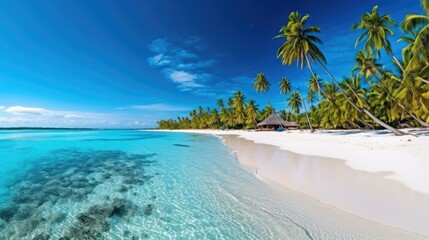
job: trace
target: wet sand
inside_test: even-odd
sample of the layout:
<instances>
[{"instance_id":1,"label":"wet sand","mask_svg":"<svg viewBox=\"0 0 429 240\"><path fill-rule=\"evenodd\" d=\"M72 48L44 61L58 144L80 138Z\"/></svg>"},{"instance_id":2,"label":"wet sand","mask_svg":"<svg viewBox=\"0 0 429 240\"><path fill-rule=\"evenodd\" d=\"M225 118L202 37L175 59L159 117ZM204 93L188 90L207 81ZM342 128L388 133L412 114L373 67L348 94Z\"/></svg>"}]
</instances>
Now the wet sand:
<instances>
[{"instance_id":1,"label":"wet sand","mask_svg":"<svg viewBox=\"0 0 429 240\"><path fill-rule=\"evenodd\" d=\"M221 135L228 147L235 151L240 164L256 172L259 176L293 190L307 194L344 211L360 217L405 230L429 236L429 195L417 192L395 180L385 178L390 172L379 172L373 173L353 169L347 166L343 160L337 159L297 154L271 145L261 144L231 135Z\"/></svg>"}]
</instances>

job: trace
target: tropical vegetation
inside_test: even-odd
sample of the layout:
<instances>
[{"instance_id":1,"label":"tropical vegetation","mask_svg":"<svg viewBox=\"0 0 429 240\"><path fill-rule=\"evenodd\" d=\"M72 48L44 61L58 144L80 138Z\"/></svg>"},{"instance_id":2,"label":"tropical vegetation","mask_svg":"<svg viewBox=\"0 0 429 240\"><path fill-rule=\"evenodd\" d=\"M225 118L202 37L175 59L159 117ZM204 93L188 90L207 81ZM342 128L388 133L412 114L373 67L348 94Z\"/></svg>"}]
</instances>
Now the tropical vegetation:
<instances>
[{"instance_id":1,"label":"tropical vegetation","mask_svg":"<svg viewBox=\"0 0 429 240\"><path fill-rule=\"evenodd\" d=\"M338 81L328 69L328 60L320 48L322 41L317 35L322 31L318 26L305 26L311 16L297 12L290 13L288 21L274 38L282 40L277 52L277 56L283 65L291 65L295 62L300 69L309 69L306 94L293 85L293 79L283 78L278 81L279 92L286 95L285 108L277 112L285 121L296 121L304 128L342 129L361 128L373 129L385 128L398 135L403 135L399 128L408 127L429 127L429 0L420 0L424 15L412 14L407 15L399 26L402 32L397 42L405 43L401 56L394 56L392 42L394 27L398 25L388 14L380 14L378 6L374 6L370 12L363 14L358 22L350 28L354 31L360 31L356 43L355 66L350 66L350 76ZM262 108L253 100L247 100L243 92L239 91L225 101L220 99L217 103L217 108L200 107L190 112L188 116L158 121L158 127L164 129L212 128L217 129L231 128L238 129L255 129L257 123L275 112L266 94L272 85L264 73L257 73L252 86L256 91L264 93L266 100ZM313 71L316 65L325 72L329 79L323 79ZM381 54L385 54L383 59L390 59L393 64L381 63ZM385 65L393 65L392 69L387 69ZM305 103L310 103L308 109Z\"/></svg>"}]
</instances>

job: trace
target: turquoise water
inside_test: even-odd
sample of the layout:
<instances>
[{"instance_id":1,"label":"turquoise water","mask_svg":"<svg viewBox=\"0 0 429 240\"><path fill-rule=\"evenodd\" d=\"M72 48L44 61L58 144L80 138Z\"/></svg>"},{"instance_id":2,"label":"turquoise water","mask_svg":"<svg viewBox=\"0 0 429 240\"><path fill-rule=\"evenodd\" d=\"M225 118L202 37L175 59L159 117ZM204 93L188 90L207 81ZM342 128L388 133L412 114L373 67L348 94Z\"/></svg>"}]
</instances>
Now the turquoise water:
<instances>
[{"instance_id":1,"label":"turquoise water","mask_svg":"<svg viewBox=\"0 0 429 240\"><path fill-rule=\"evenodd\" d=\"M0 131L0 239L236 239L382 239L382 235L389 239L410 239L406 233L388 235L390 230L358 219L321 204L315 200L292 192L277 191L259 179L251 172L240 167L231 151L217 137L195 134L134 131L69 131L24 130L20 131ZM358 229L352 230L357 224L367 230Z\"/></svg>"}]
</instances>

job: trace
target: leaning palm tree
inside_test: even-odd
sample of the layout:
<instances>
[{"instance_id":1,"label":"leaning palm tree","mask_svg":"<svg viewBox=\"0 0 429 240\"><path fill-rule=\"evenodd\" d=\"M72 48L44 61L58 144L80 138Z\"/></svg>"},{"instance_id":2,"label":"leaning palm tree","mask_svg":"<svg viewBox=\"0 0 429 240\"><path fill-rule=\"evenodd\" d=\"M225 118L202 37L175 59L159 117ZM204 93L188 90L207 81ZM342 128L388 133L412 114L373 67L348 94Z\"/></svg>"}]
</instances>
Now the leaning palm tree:
<instances>
[{"instance_id":1,"label":"leaning palm tree","mask_svg":"<svg viewBox=\"0 0 429 240\"><path fill-rule=\"evenodd\" d=\"M429 67L428 63L429 59L428 60L429 54L428 46L429 40L429 0L421 0L421 4L424 11L425 11L426 15L409 14L401 24L401 28L408 33L414 33L415 35L414 41L410 51L412 56L410 60L410 64L407 70L410 70L410 68L414 68L420 62L424 62L427 67Z\"/></svg>"},{"instance_id":2,"label":"leaning palm tree","mask_svg":"<svg viewBox=\"0 0 429 240\"><path fill-rule=\"evenodd\" d=\"M355 58L356 65L351 70L352 74L356 73L358 78L364 76L365 80L367 80L367 81L372 77L377 78L377 76L381 76L382 72L383 65L379 63L377 63L372 53L360 50Z\"/></svg>"},{"instance_id":3,"label":"leaning palm tree","mask_svg":"<svg viewBox=\"0 0 429 240\"><path fill-rule=\"evenodd\" d=\"M291 65L295 60L302 70L306 62L306 64L313 75L315 75L310 64L309 58L313 61L319 61L326 64L326 58L317 46L316 44L321 44L321 39L311 34L320 32L320 28L315 26L311 26L305 29L304 26L309 17L308 13L301 18L301 17L298 11L290 13L288 23L280 28L279 34L273 38L285 38L285 42L280 47L277 52L277 58L281 57L282 63L284 65Z\"/></svg>"},{"instance_id":4,"label":"leaning palm tree","mask_svg":"<svg viewBox=\"0 0 429 240\"><path fill-rule=\"evenodd\" d=\"M414 29L408 30L408 31L403 29L403 30L406 34L406 36L400 37L398 40L398 42L404 42L408 45L407 46L403 48L401 53L404 61L405 62L409 63L411 60L413 56L413 50L415 41L416 43L417 34Z\"/></svg>"},{"instance_id":5,"label":"leaning palm tree","mask_svg":"<svg viewBox=\"0 0 429 240\"><path fill-rule=\"evenodd\" d=\"M415 120L422 126L429 127L429 124L426 123L413 114L413 112L405 107L402 103L397 100L396 98L388 88L387 81L380 81L382 76L384 78L388 77L391 78L392 74L383 71L380 69L384 66L377 63L375 59L371 54L364 51L359 51L357 57L355 58L356 64L352 70L352 74L357 72L357 76L359 79L362 75L371 85L372 83L369 79L374 78L378 83L379 86L383 88L385 93L388 94L387 96L391 101L395 103L405 112Z\"/></svg>"},{"instance_id":6,"label":"leaning palm tree","mask_svg":"<svg viewBox=\"0 0 429 240\"><path fill-rule=\"evenodd\" d=\"M364 50L371 54L375 51L378 59L380 56L380 51L383 47L389 55L393 54L389 40L387 39L387 35L393 35L393 31L389 28L396 25L395 21L388 15L384 15L380 16L378 12L378 6L376 5L372 8L372 12L362 15L360 22L357 23L352 26L352 30L363 30L363 31L356 40L355 47L364 39L366 39L364 45Z\"/></svg>"},{"instance_id":7,"label":"leaning palm tree","mask_svg":"<svg viewBox=\"0 0 429 240\"><path fill-rule=\"evenodd\" d=\"M325 66L326 60L323 54L317 46L316 44L322 44L321 40L315 36L310 34L320 32L320 28L314 26L306 28L303 27L310 16L306 14L301 18L299 12L292 12L289 16L289 22L280 29L280 34L274 38L285 38L285 42L280 47L277 52L277 57L282 59L282 64L287 65L291 65L295 60L303 69L305 60L305 62L311 73L314 77L314 73L309 59L320 64L320 65L332 80L337 87L339 86L338 82ZM346 98L351 106L362 112L363 112L376 122L397 135L405 135L402 132L392 127L379 119L367 109L359 106L354 103L347 97ZM339 89L341 94L345 96L344 92L340 87Z\"/></svg>"},{"instance_id":8,"label":"leaning palm tree","mask_svg":"<svg viewBox=\"0 0 429 240\"><path fill-rule=\"evenodd\" d=\"M427 125L413 114L410 113L412 112L419 116L423 116L426 122L429 122L429 85L423 83L420 79L418 71L411 71L398 77L393 75L390 77L394 80L400 82L400 87L396 88L393 95L403 107L403 109L408 109L407 113L417 121L423 126Z\"/></svg>"}]
</instances>

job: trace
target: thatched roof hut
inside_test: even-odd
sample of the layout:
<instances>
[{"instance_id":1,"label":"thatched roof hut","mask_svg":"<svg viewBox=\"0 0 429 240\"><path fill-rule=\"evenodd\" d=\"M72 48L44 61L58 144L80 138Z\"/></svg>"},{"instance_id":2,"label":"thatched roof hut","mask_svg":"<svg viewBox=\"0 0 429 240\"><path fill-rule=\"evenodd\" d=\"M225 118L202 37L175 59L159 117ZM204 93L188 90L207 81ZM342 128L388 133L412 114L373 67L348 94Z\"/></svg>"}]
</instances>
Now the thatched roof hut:
<instances>
[{"instance_id":1,"label":"thatched roof hut","mask_svg":"<svg viewBox=\"0 0 429 240\"><path fill-rule=\"evenodd\" d=\"M281 127L282 128L287 128L285 129L292 128L298 128L299 126L300 125L295 122L289 122L285 121L278 116L274 113L271 114L271 115L256 125L262 130L271 130L273 131Z\"/></svg>"}]
</instances>

